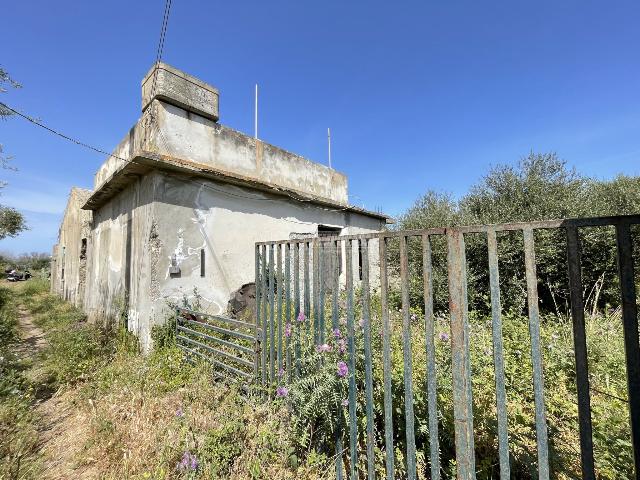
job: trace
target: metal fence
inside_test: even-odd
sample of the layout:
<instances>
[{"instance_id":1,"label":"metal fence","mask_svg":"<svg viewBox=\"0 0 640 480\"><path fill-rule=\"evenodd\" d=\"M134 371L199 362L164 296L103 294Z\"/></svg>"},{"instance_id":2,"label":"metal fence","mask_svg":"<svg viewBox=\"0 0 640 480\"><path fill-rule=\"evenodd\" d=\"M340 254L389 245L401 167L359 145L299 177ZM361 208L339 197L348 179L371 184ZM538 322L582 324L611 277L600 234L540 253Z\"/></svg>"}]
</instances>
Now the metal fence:
<instances>
[{"instance_id":1,"label":"metal fence","mask_svg":"<svg viewBox=\"0 0 640 480\"><path fill-rule=\"evenodd\" d=\"M211 315L199 312L186 308L176 308L176 342L179 348L183 350L188 357L202 359L211 364L217 372L229 377L251 383L258 375L259 361L258 363L259 342L261 331L255 324L249 323L219 315Z\"/></svg>"},{"instance_id":2,"label":"metal fence","mask_svg":"<svg viewBox=\"0 0 640 480\"><path fill-rule=\"evenodd\" d=\"M296 352L292 350L286 330L287 324L303 312L312 324L314 342L322 344L329 327L338 327L342 314L346 316L349 373L347 442L345 447L337 440L336 476L343 479L343 464L348 464L348 478L375 478L372 366L372 334L382 335L383 401L383 447L386 479L393 480L397 467L394 452L394 410L392 388L390 291L400 290L404 380L404 469L409 480L417 477L414 413L414 396L419 393L427 397L429 472L422 472L432 479L441 478L438 418L435 345L432 241L435 237L446 238L446 267L448 287L456 474L459 479L475 479L474 418L470 353L465 236L469 234L485 235L488 258L496 407L497 439L500 479L511 479L503 344L497 233L508 231L522 232L535 412L538 478L550 479L548 426L546 416L534 232L541 229L565 230L574 345L581 470L583 479L595 479L592 427L579 232L582 227L614 227L615 231L628 385L628 399L635 478L640 478L640 356L631 230L632 225L640 223L640 216L622 216L405 231L256 243L255 257L256 279L256 322L262 346L256 369L260 383L272 389L286 368L288 381L295 372ZM413 339L409 292L408 241L421 242L422 306L424 317L424 338ZM426 377L419 386L413 384L411 342L423 342L426 349ZM363 320L364 371L356 371L355 330L356 301ZM356 411L356 375L364 386L365 412ZM398 271L389 267L389 244L399 245ZM358 438L366 445L366 468L358 472ZM358 416L366 416L366 433L358 437ZM371 332L371 316L380 317L381 332ZM376 308L372 307L372 284L376 291Z\"/></svg>"}]
</instances>

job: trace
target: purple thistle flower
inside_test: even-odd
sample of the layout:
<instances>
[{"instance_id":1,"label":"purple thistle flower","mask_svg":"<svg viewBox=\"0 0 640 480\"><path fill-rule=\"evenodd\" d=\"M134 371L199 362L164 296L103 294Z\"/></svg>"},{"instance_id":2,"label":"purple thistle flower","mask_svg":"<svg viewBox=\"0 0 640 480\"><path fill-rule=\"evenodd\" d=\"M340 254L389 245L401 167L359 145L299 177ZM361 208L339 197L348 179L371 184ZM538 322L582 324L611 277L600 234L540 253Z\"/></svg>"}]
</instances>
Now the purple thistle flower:
<instances>
[{"instance_id":1,"label":"purple thistle flower","mask_svg":"<svg viewBox=\"0 0 640 480\"><path fill-rule=\"evenodd\" d=\"M306 318L305 313L301 311L298 316L297 318L298 322L304 322Z\"/></svg>"},{"instance_id":2,"label":"purple thistle flower","mask_svg":"<svg viewBox=\"0 0 640 480\"><path fill-rule=\"evenodd\" d=\"M333 331L334 336L337 340L338 339L342 338L342 334L339 328L335 328Z\"/></svg>"},{"instance_id":3,"label":"purple thistle flower","mask_svg":"<svg viewBox=\"0 0 640 480\"><path fill-rule=\"evenodd\" d=\"M277 374L279 378L283 376L285 372L283 368L280 368Z\"/></svg>"},{"instance_id":4,"label":"purple thistle flower","mask_svg":"<svg viewBox=\"0 0 640 480\"><path fill-rule=\"evenodd\" d=\"M349 404L349 403L348 399L343 399L341 403L343 407L347 407Z\"/></svg>"},{"instance_id":5,"label":"purple thistle flower","mask_svg":"<svg viewBox=\"0 0 640 480\"><path fill-rule=\"evenodd\" d=\"M338 343L340 353L344 353L346 350L347 344L345 339L343 338L341 338Z\"/></svg>"},{"instance_id":6,"label":"purple thistle flower","mask_svg":"<svg viewBox=\"0 0 640 480\"><path fill-rule=\"evenodd\" d=\"M292 331L292 327L291 323L287 323L285 326L285 337L289 338L291 335Z\"/></svg>"},{"instance_id":7,"label":"purple thistle flower","mask_svg":"<svg viewBox=\"0 0 640 480\"><path fill-rule=\"evenodd\" d=\"M340 360L337 364L337 373L339 377L345 377L348 373L348 367L346 363Z\"/></svg>"},{"instance_id":8,"label":"purple thistle flower","mask_svg":"<svg viewBox=\"0 0 640 480\"><path fill-rule=\"evenodd\" d=\"M448 341L450 337L446 332L441 332L439 335L439 339L444 342Z\"/></svg>"},{"instance_id":9,"label":"purple thistle flower","mask_svg":"<svg viewBox=\"0 0 640 480\"><path fill-rule=\"evenodd\" d=\"M283 386L281 386L277 388L276 392L276 396L282 398L287 397L289 392L288 393L288 388Z\"/></svg>"},{"instance_id":10,"label":"purple thistle flower","mask_svg":"<svg viewBox=\"0 0 640 480\"><path fill-rule=\"evenodd\" d=\"M179 463L177 464L176 469L182 472L193 471L197 470L199 465L196 457L188 451L185 451Z\"/></svg>"},{"instance_id":11,"label":"purple thistle flower","mask_svg":"<svg viewBox=\"0 0 640 480\"><path fill-rule=\"evenodd\" d=\"M182 417L184 416L184 412L183 412L182 408L178 408L175 413L175 416L178 417Z\"/></svg>"},{"instance_id":12,"label":"purple thistle flower","mask_svg":"<svg viewBox=\"0 0 640 480\"><path fill-rule=\"evenodd\" d=\"M325 343L325 344L315 346L318 353L330 352L332 349L333 348L329 345Z\"/></svg>"}]
</instances>

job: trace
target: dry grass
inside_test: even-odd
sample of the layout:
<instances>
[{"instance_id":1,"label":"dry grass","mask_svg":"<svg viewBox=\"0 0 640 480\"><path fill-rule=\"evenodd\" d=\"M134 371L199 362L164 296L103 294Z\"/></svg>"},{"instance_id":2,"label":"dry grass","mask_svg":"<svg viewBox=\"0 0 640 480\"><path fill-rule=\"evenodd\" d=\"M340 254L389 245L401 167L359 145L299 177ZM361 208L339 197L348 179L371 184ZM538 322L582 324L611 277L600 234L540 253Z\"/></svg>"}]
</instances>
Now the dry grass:
<instances>
[{"instance_id":1,"label":"dry grass","mask_svg":"<svg viewBox=\"0 0 640 480\"><path fill-rule=\"evenodd\" d=\"M144 355L138 353L137 342L125 332L106 329L102 326L87 324L79 311L35 285L15 290L20 302L33 318L34 323L44 330L47 342L33 362L32 369L37 369L41 378L50 379L53 395L36 406L33 427L37 431L38 455L41 468L37 478L56 479L261 479L321 479L334 477L330 459L311 451L297 457L288 432L289 414L280 404L267 402L261 397L247 396L232 385L213 381L210 367L186 364L180 351L170 345ZM187 453L198 462L197 468L180 469L179 464Z\"/></svg>"}]
</instances>

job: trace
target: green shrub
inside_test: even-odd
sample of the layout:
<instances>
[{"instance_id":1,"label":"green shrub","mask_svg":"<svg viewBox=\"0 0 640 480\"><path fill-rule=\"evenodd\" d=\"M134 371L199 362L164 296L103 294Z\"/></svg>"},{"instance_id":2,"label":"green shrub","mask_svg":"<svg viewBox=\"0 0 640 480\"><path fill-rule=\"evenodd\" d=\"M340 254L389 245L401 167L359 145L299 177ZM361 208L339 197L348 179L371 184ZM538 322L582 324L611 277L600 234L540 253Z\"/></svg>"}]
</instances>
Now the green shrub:
<instances>
[{"instance_id":1,"label":"green shrub","mask_svg":"<svg viewBox=\"0 0 640 480\"><path fill-rule=\"evenodd\" d=\"M295 323L291 348L301 351L300 376L286 383L287 371L279 385L289 388L283 400L290 409L293 440L297 453L314 450L328 456L334 455L337 424L342 421L342 443L348 447L349 409L341 404L347 397L347 380L336 376L338 360L348 362L330 331L326 332L330 352L318 353L306 327ZM632 469L628 413L624 403L626 395L623 337L620 316L616 315L587 316L594 441L598 476L603 479L630 478ZM551 468L557 478L576 478L580 474L576 392L571 320L550 315L543 317L541 329L545 383L545 403L548 425ZM503 315L503 334L511 467L514 478L535 478L537 461L533 388L528 319L516 312ZM498 478L499 473L491 317L473 312L470 316L470 340L474 409L474 435L478 479ZM437 317L435 326L438 420L441 467L445 478L455 478L455 453L450 333L450 326L447 317ZM427 371L423 318L419 309L411 313L412 373L417 459L421 478L428 472L429 435L426 385ZM404 357L400 314L395 310L391 315L392 402L394 411L394 439L397 477L405 476ZM384 474L384 402L381 326L379 319L375 317L372 321L372 349L375 447L374 452L377 472ZM359 470L366 471L366 433L363 330L355 323L358 446ZM346 330L341 323L341 335Z\"/></svg>"}]
</instances>

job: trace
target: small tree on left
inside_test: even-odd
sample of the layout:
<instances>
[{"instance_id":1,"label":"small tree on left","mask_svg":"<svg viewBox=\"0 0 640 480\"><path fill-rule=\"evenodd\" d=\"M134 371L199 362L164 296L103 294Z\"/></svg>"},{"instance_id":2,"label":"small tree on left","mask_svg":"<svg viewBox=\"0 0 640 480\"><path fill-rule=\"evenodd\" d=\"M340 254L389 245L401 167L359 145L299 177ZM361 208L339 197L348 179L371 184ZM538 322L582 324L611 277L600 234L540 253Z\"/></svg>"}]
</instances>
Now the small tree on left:
<instances>
[{"instance_id":1,"label":"small tree on left","mask_svg":"<svg viewBox=\"0 0 640 480\"><path fill-rule=\"evenodd\" d=\"M14 208L0 204L0 240L9 237L14 237L28 228L23 214ZM0 93L5 93L8 86L14 88L21 88L20 84L11 78L7 71L0 67ZM0 167L5 169L16 170L10 163L11 157L4 154L2 144L0 144ZM13 114L12 110L7 109L4 105L0 104L0 119L4 120ZM7 185L6 181L0 180L0 192Z\"/></svg>"}]
</instances>

